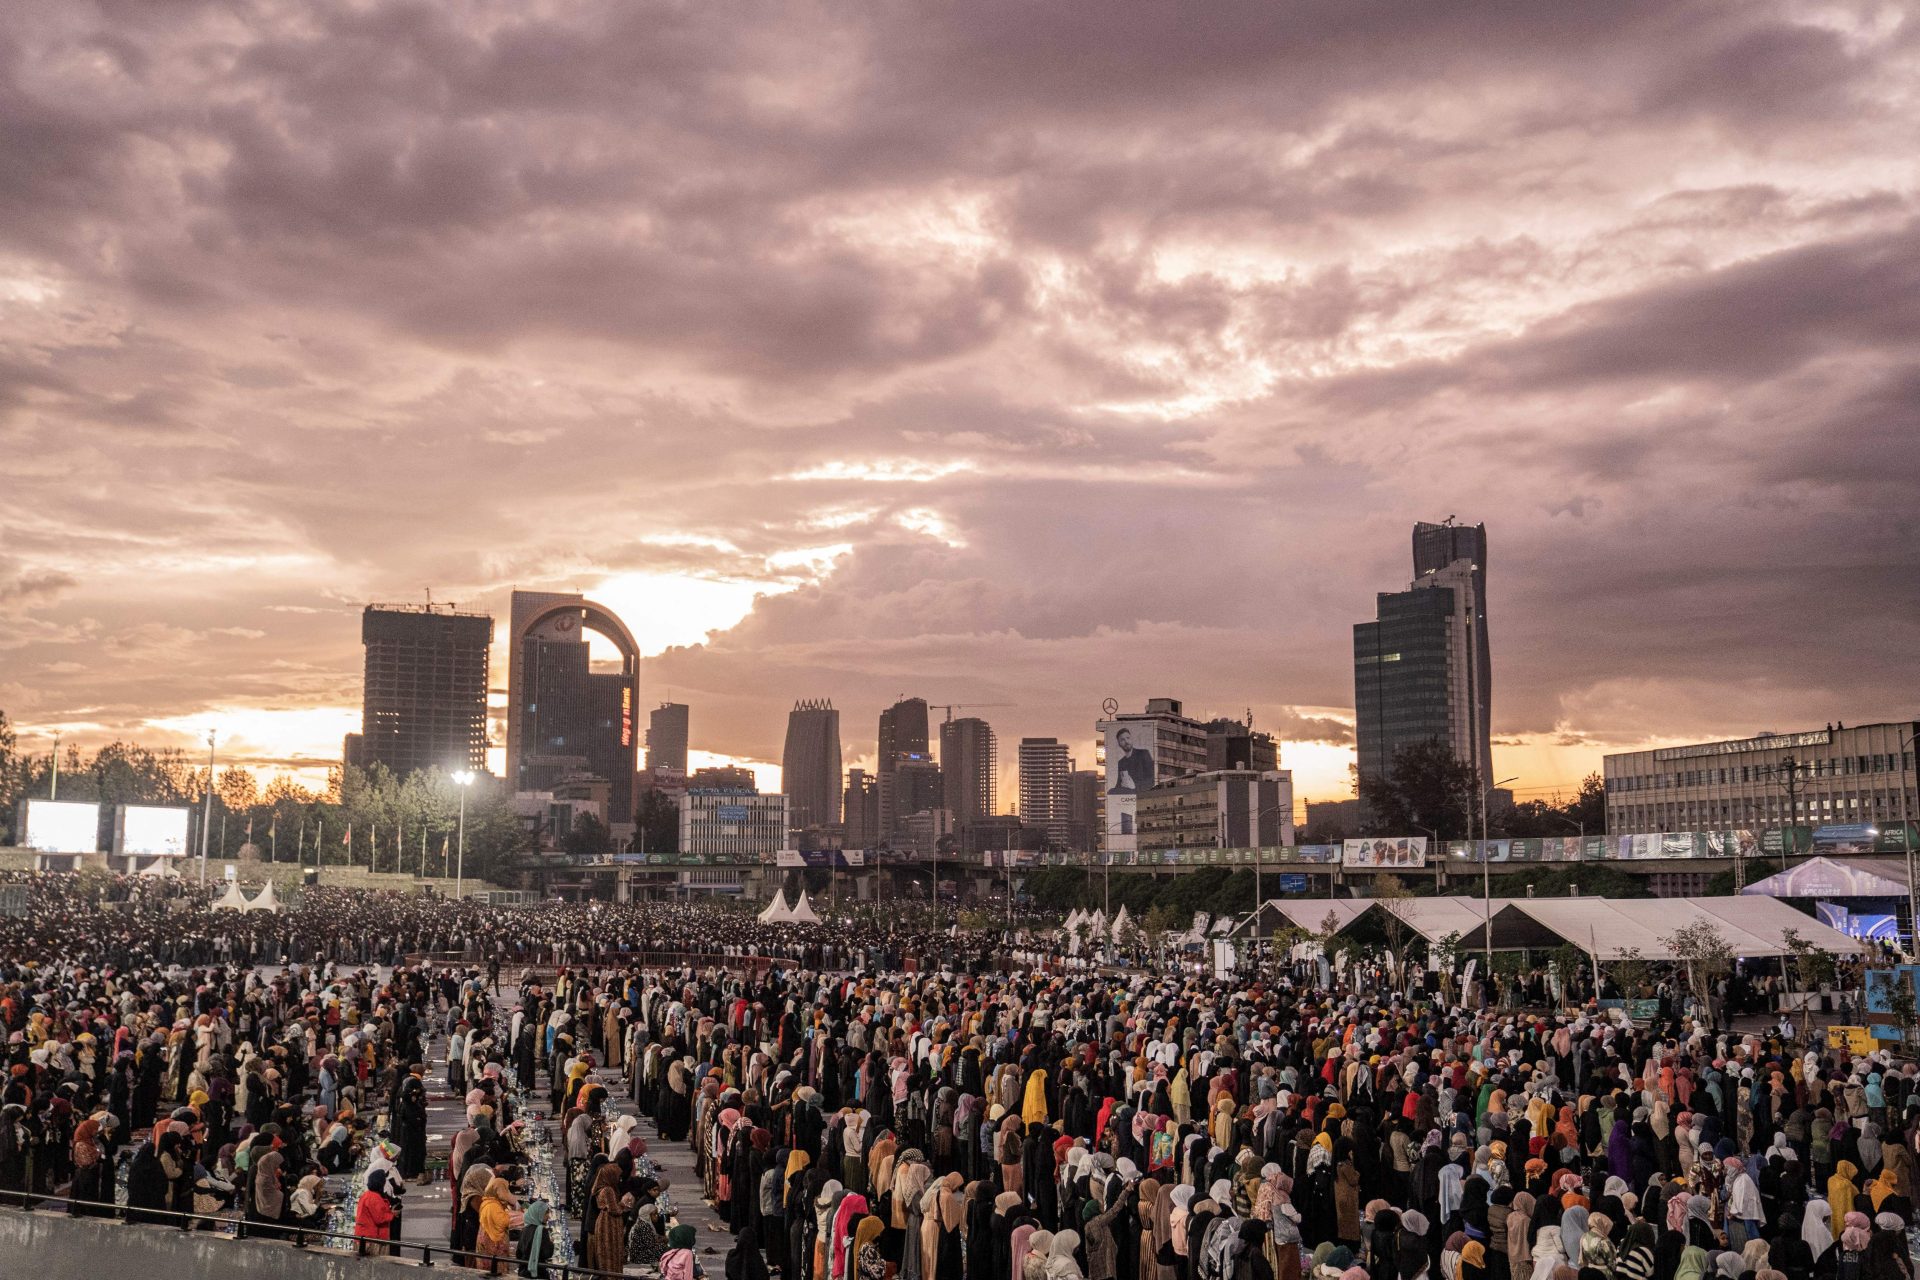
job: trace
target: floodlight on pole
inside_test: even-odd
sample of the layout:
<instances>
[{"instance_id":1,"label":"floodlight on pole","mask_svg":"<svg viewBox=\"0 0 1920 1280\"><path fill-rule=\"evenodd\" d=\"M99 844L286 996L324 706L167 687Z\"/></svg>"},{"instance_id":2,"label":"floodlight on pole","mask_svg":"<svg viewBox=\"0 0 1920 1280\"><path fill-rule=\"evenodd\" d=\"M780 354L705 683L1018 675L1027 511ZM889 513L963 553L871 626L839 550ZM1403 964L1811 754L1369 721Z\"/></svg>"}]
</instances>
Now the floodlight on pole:
<instances>
[{"instance_id":1,"label":"floodlight on pole","mask_svg":"<svg viewBox=\"0 0 1920 1280\"><path fill-rule=\"evenodd\" d=\"M1485 972L1482 983L1490 983L1492 970L1490 869L1488 842L1487 799L1488 792L1518 780L1516 776L1495 782L1488 787L1481 788L1480 797L1481 836L1479 853L1483 871L1483 932Z\"/></svg>"},{"instance_id":2,"label":"floodlight on pole","mask_svg":"<svg viewBox=\"0 0 1920 1280\"><path fill-rule=\"evenodd\" d=\"M460 788L460 799L458 829L455 896L460 899L463 895L464 849L464 817L467 793L477 775L471 770L459 770L451 774L451 778Z\"/></svg>"}]
</instances>

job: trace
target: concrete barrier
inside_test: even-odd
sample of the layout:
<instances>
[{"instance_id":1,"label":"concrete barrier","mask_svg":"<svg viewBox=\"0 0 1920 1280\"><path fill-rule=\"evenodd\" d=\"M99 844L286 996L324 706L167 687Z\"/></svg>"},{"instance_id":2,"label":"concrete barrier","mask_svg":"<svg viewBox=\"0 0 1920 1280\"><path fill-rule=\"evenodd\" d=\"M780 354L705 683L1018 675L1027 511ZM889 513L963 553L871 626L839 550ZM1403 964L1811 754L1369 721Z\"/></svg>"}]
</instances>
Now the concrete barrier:
<instances>
[{"instance_id":1,"label":"concrete barrier","mask_svg":"<svg viewBox=\"0 0 1920 1280\"><path fill-rule=\"evenodd\" d=\"M299 1280L393 1280L398 1270L422 1271L416 1260L358 1257L351 1254L301 1248L279 1241L228 1238L211 1232L186 1232L173 1227L129 1224L94 1218L73 1218L61 1213L0 1209L0 1258L12 1259L0 1272L46 1280L99 1280L102 1276L251 1280L263 1276Z\"/></svg>"}]
</instances>

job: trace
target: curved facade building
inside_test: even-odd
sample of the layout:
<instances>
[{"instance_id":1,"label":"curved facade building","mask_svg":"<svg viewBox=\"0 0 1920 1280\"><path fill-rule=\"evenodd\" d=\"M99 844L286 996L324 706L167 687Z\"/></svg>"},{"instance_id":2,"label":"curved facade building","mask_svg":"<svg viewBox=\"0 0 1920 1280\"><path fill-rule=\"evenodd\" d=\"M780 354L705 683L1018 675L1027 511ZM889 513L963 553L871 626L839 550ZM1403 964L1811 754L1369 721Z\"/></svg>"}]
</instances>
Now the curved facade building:
<instances>
[{"instance_id":1,"label":"curved facade building","mask_svg":"<svg viewBox=\"0 0 1920 1280\"><path fill-rule=\"evenodd\" d=\"M638 646L616 614L576 593L513 592L509 640L509 690L505 777L516 791L548 790L570 776L591 775L609 783L609 824L631 823L637 766ZM594 671L589 660L588 633L604 637L620 654L616 671Z\"/></svg>"}]
</instances>

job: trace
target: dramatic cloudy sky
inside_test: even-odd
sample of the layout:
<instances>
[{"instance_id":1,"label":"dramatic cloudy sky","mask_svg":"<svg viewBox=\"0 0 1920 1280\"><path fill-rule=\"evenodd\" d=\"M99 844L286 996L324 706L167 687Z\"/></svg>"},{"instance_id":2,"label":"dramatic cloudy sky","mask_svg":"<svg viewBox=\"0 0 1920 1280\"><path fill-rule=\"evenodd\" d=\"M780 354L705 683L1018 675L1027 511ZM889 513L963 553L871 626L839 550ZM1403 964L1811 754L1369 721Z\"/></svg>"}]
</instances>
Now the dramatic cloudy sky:
<instances>
[{"instance_id":1,"label":"dramatic cloudy sky","mask_svg":"<svg viewBox=\"0 0 1920 1280\"><path fill-rule=\"evenodd\" d=\"M323 760L358 719L358 606L423 593L501 612L511 585L590 589L618 605L649 648L645 695L693 703L696 745L719 755L775 761L792 699L832 696L857 761L892 697L988 703L1008 759L1019 734L1056 733L1089 752L1100 700L1169 695L1279 731L1306 796L1340 795L1351 741L1350 625L1408 577L1410 523L1452 515L1489 525L1499 764L1538 792L1571 784L1610 747L1912 714L1920 464L1920 202L1915 191L1920 19L1903 3L1273 3L664 4L627 0L12 0L0 32L0 698L27 735L185 743L212 722L257 762Z\"/></svg>"}]
</instances>

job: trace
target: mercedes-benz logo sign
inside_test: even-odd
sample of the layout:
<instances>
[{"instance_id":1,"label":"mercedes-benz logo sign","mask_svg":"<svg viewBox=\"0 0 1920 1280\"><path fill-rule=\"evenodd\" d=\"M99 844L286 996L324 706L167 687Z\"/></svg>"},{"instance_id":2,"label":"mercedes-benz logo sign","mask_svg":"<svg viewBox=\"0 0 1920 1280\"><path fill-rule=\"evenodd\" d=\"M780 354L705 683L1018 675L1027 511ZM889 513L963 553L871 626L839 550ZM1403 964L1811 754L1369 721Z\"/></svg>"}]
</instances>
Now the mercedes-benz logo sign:
<instances>
[{"instance_id":1,"label":"mercedes-benz logo sign","mask_svg":"<svg viewBox=\"0 0 1920 1280\"><path fill-rule=\"evenodd\" d=\"M1102 704L1102 710L1105 715L1109 717L1113 716L1118 713L1119 704L1117 700L1113 698L1106 698Z\"/></svg>"}]
</instances>

